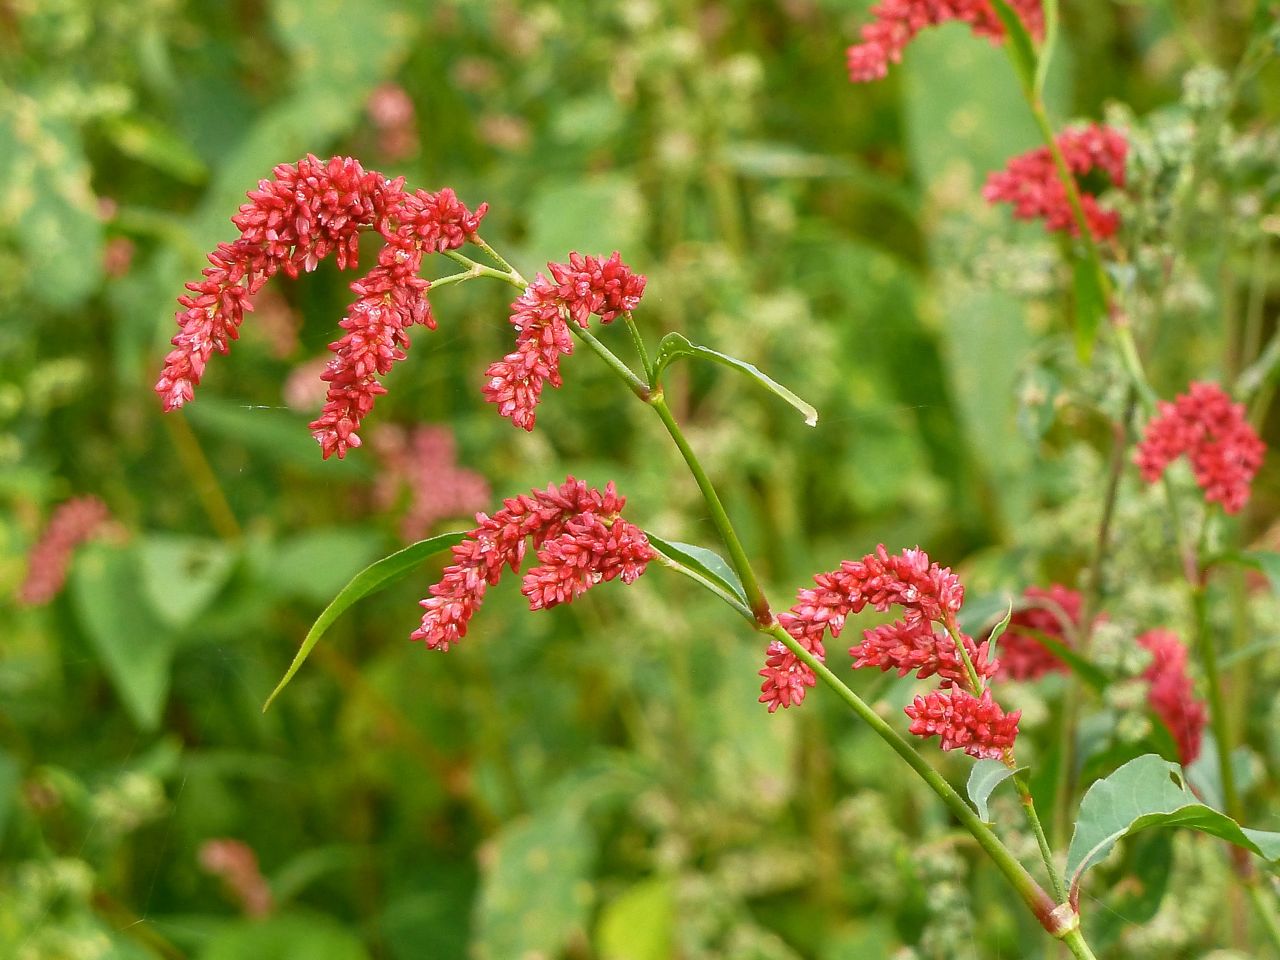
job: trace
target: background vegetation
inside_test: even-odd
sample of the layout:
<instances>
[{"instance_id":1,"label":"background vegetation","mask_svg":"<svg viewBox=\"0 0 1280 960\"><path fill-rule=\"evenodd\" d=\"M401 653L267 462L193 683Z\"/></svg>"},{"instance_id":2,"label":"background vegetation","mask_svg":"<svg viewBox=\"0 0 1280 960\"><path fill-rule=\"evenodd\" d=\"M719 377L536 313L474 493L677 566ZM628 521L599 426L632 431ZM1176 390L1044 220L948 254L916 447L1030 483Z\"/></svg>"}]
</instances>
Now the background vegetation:
<instances>
[{"instance_id":1,"label":"background vegetation","mask_svg":"<svg viewBox=\"0 0 1280 960\"><path fill-rule=\"evenodd\" d=\"M974 608L1031 584L1073 583L1087 560L1120 380L1106 350L1087 371L1071 355L1054 241L980 200L985 174L1040 142L1003 52L955 25L924 33L885 83L851 88L842 59L870 5L859 0L535 2L4 0L0 14L0 957L23 958L535 958L950 958L1030 955L1040 936L938 805L823 693L775 717L756 704L760 644L721 610L657 567L631 589L613 585L553 612L529 615L511 583L492 593L465 644L443 657L406 641L438 563L349 613L270 712L260 709L317 612L356 569L403 544L399 514L374 487L381 463L372 446L324 463L305 429L319 403L285 390L293 371L323 356L350 295L332 263L298 282L276 281L230 358L216 358L194 404L165 418L152 391L184 280L196 276L247 188L303 153L356 155L367 166L492 207L483 232L527 274L572 250L621 254L650 281L638 320L651 334L672 328L755 362L822 410L819 428L717 368L686 368L673 400L779 599L847 556L917 544L965 572ZM509 349L508 289L466 283L432 298L441 329L420 334L368 424L448 425L462 466L484 474L496 499L573 474L620 485L633 521L675 539L714 544L695 490L654 425L589 354L575 355L526 436L479 399L482 369ZM1171 178L1277 120L1280 76L1274 63L1242 92L1234 122L1207 124L1216 78L1193 67L1234 65L1250 36L1253 2L1069 2L1051 98L1058 116L1099 119L1121 102ZM1167 398L1195 377L1231 377L1241 365L1222 335L1256 299L1268 333L1280 291L1265 267L1277 228L1275 139L1184 235L1191 265L1166 292L1152 378ZM1168 895L1135 903L1097 872L1084 906L1109 957L1197 957L1224 941L1224 857L1208 837L1131 849L1171 877ZM1123 474L1110 604L1144 626L1186 627L1175 562L1133 470ZM107 502L117 525L78 555L66 591L43 607L16 604L29 552L56 503L90 493ZM1233 700L1250 742L1252 827L1276 829L1280 656L1271 648L1245 662L1253 693ZM270 886L270 903L253 905L218 871L210 840L247 844ZM1052 752L1055 680L1017 690L1028 754ZM1156 736L1140 725L1089 732L1100 769ZM1243 525L1245 543L1265 536L1277 490L1268 464ZM873 675L852 681L899 721L913 685ZM1280 640L1265 595L1244 641ZM1150 195L1122 208L1134 223L1161 220ZM414 116L389 122L376 109L405 92ZM1270 214L1272 239L1240 241ZM967 759L937 756L947 773L963 778ZM1118 919L1150 921L1120 935Z\"/></svg>"}]
</instances>

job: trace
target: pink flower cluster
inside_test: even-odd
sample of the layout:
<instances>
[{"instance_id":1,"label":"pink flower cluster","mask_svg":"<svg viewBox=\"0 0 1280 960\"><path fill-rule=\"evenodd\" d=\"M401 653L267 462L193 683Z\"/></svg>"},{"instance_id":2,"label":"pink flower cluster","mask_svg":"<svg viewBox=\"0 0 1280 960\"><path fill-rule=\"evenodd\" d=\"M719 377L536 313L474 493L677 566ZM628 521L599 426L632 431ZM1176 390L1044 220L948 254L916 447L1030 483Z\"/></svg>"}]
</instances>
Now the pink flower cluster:
<instances>
[{"instance_id":1,"label":"pink flower cluster","mask_svg":"<svg viewBox=\"0 0 1280 960\"><path fill-rule=\"evenodd\" d=\"M825 657L823 642L826 631L838 638L847 618L868 606L882 612L894 606L902 608L903 619L864 631L862 642L849 649L856 667L873 666L923 678L938 675L942 686L906 708L914 735L941 735L943 749L959 748L976 757L1000 757L1014 744L1020 712L1005 714L991 699L988 691L975 689L954 637L959 637L980 681L993 675L999 664L988 658L986 646L957 631L956 616L963 602L964 589L950 569L940 567L917 547L893 556L881 545L858 561L844 561L838 570L814 576L815 587L800 590L796 604L777 619L786 631L819 660ZM777 640L767 650L760 701L769 705L770 712L800 703L816 679L811 669Z\"/></svg>"},{"instance_id":2,"label":"pink flower cluster","mask_svg":"<svg viewBox=\"0 0 1280 960\"><path fill-rule=\"evenodd\" d=\"M389 510L396 506L404 490L408 491L409 503L401 522L402 536L410 541L424 537L438 521L447 518L472 515L490 500L489 484L481 474L459 466L456 461L456 445L453 433L443 425L426 425L410 429L385 424L373 434L372 445L383 465L374 489L374 498L380 509Z\"/></svg>"},{"instance_id":3,"label":"pink flower cluster","mask_svg":"<svg viewBox=\"0 0 1280 960\"><path fill-rule=\"evenodd\" d=\"M254 918L265 917L273 911L275 904L269 885L261 872L256 854L250 846L242 841L228 838L206 840L199 848L198 857L200 865L204 871L220 879L227 890L238 902L245 915Z\"/></svg>"},{"instance_id":4,"label":"pink flower cluster","mask_svg":"<svg viewBox=\"0 0 1280 960\"><path fill-rule=\"evenodd\" d=\"M357 266L359 232L373 228L387 241L373 270L351 285L358 298L341 324L347 334L329 346L335 355L322 377L329 385L326 406L311 427L326 458L360 444L356 430L384 388L378 383L409 346L406 328L416 323L435 328L426 296L429 282L417 276L424 254L458 248L475 233L488 207L483 203L473 214L451 191L406 193L403 178L391 180L349 158L335 157L325 162L309 155L296 163L276 166L273 180L262 180L232 219L241 236L235 241L218 245L201 280L189 283L176 319L180 327L156 387L168 412L191 400L213 350L226 354L255 295L281 269L290 277L313 269L332 252L340 269Z\"/></svg>"},{"instance_id":5,"label":"pink flower cluster","mask_svg":"<svg viewBox=\"0 0 1280 960\"><path fill-rule=\"evenodd\" d=\"M1197 484L1203 489L1206 501L1221 503L1228 514L1238 513L1249 500L1251 483L1262 463L1267 447L1246 419L1243 405L1233 403L1219 385L1207 382L1193 382L1187 393L1178 395L1173 403L1160 402L1158 415L1148 422L1134 460L1146 482L1155 483L1170 463L1184 453L1189 457Z\"/></svg>"},{"instance_id":6,"label":"pink flower cluster","mask_svg":"<svg viewBox=\"0 0 1280 960\"><path fill-rule=\"evenodd\" d=\"M477 514L477 527L468 533L466 539L452 549L454 563L445 569L442 579L430 589L431 596L420 602L425 611L421 626L411 637L425 642L429 648L445 651L461 640L488 587L497 583L505 567L518 571L529 541L541 563L524 574L522 592L536 611L570 601L597 583L619 578L625 583L635 582L656 554L642 531L619 516L625 503L610 482L601 492L570 476L563 484L505 500L502 508L491 516Z\"/></svg>"},{"instance_id":7,"label":"pink flower cluster","mask_svg":"<svg viewBox=\"0 0 1280 960\"><path fill-rule=\"evenodd\" d=\"M57 507L38 541L29 554L27 574L17 593L17 603L26 606L43 605L52 600L62 589L75 548L98 533L112 519L109 510L101 500L92 496L83 496L66 501Z\"/></svg>"},{"instance_id":8,"label":"pink flower cluster","mask_svg":"<svg viewBox=\"0 0 1280 960\"><path fill-rule=\"evenodd\" d=\"M990 203L1007 202L1013 204L1015 217L1023 220L1044 219L1046 231L1066 231L1075 236L1080 235L1067 193L1048 147L1040 147L1011 159L1004 170L990 174L982 195ZM1097 124L1063 131L1055 138L1068 167L1080 187L1079 179L1096 169L1105 172L1114 186L1121 187L1125 184L1125 167L1128 145L1123 133L1113 128ZM1115 235L1121 223L1118 214L1100 207L1095 196L1080 189L1081 206L1092 236L1099 240Z\"/></svg>"},{"instance_id":9,"label":"pink flower cluster","mask_svg":"<svg viewBox=\"0 0 1280 960\"><path fill-rule=\"evenodd\" d=\"M566 317L585 329L593 313L605 324L638 306L647 278L632 272L615 252L607 259L573 253L567 264L548 263L550 278L540 273L511 306L510 321L517 331L516 349L486 369L485 399L498 405L500 414L526 430L532 430L544 381L560 387L559 357L572 353L573 344Z\"/></svg>"},{"instance_id":10,"label":"pink flower cluster","mask_svg":"<svg viewBox=\"0 0 1280 960\"><path fill-rule=\"evenodd\" d=\"M1080 625L1082 597L1078 592L1054 583L1050 588L1028 587L1023 596L1031 605L1014 613L1005 632L999 639L999 677L1022 681L1038 679L1051 672L1066 672L1067 666L1039 640L1042 635L1066 644L1070 644L1061 617L1065 615L1073 627ZM1047 600L1053 607L1038 603Z\"/></svg>"},{"instance_id":11,"label":"pink flower cluster","mask_svg":"<svg viewBox=\"0 0 1280 960\"><path fill-rule=\"evenodd\" d=\"M1186 648L1173 632L1156 628L1139 636L1137 642L1153 653L1153 661L1143 675L1150 683L1148 702L1152 710L1166 726L1176 741L1181 763L1188 766L1199 756L1203 733L1207 723L1207 711L1204 703L1195 698L1193 683L1187 671L1188 654Z\"/></svg>"},{"instance_id":12,"label":"pink flower cluster","mask_svg":"<svg viewBox=\"0 0 1280 960\"><path fill-rule=\"evenodd\" d=\"M989 0L882 0L871 12L875 20L861 28L862 43L847 48L847 63L851 82L860 83L881 79L887 75L889 64L900 63L903 51L916 34L927 27L953 20L970 24L974 33L997 42L1004 40L1005 31ZM1040 0L1009 0L1012 6L1030 32L1038 38L1043 34L1043 12Z\"/></svg>"}]
</instances>

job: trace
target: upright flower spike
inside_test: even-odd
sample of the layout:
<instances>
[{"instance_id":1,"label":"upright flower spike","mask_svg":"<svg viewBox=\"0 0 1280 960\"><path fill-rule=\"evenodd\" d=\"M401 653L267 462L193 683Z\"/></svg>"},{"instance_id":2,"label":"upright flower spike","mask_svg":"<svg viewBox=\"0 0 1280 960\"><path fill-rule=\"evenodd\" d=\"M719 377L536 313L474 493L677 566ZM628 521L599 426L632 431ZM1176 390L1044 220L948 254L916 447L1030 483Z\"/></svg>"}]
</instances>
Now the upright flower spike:
<instances>
[{"instance_id":1,"label":"upright flower spike","mask_svg":"<svg viewBox=\"0 0 1280 960\"><path fill-rule=\"evenodd\" d=\"M904 49L919 32L927 27L954 20L968 23L975 34L999 42L1005 38L1005 31L989 0L883 0L871 10L873 21L861 28L862 42L847 49L847 63L851 82L858 83L880 80L887 75L889 65L899 63ZM1038 39L1043 33L1043 12L1040 0L1009 0L1012 6L1030 32Z\"/></svg>"},{"instance_id":2,"label":"upright flower spike","mask_svg":"<svg viewBox=\"0 0 1280 960\"><path fill-rule=\"evenodd\" d=\"M477 526L452 550L454 561L420 604L425 610L420 627L411 638L424 641L429 648L445 651L461 640L488 587L497 583L505 567L517 572L530 542L542 564L526 573L522 591L535 610L567 602L595 584L619 577L628 584L639 577L655 554L641 530L619 517L625 502L610 482L601 492L570 476L563 484L505 500L502 508L491 516L477 514Z\"/></svg>"},{"instance_id":3,"label":"upright flower spike","mask_svg":"<svg viewBox=\"0 0 1280 960\"><path fill-rule=\"evenodd\" d=\"M1058 584L1053 584L1048 590L1033 586L1026 589L1023 596L1031 605L1014 613L1006 630L999 639L1000 667L997 677L1023 681L1038 679L1052 672L1066 672L1068 667L1041 642L1040 637L1045 636L1068 645L1069 640L1060 615L1065 615L1073 627L1079 627L1082 599L1080 593ZM1057 610L1037 603L1041 601L1049 601Z\"/></svg>"},{"instance_id":4,"label":"upright flower spike","mask_svg":"<svg viewBox=\"0 0 1280 960\"><path fill-rule=\"evenodd\" d=\"M1154 659L1143 675L1150 683L1148 702L1153 712L1159 717L1176 741L1181 764L1185 766L1191 763L1199 756L1203 735L1208 719L1205 704L1194 697L1194 684L1187 671L1188 656L1187 649L1173 632L1163 629L1155 629L1138 636L1137 642L1152 653Z\"/></svg>"},{"instance_id":5,"label":"upright flower spike","mask_svg":"<svg viewBox=\"0 0 1280 960\"><path fill-rule=\"evenodd\" d=\"M357 266L359 232L374 229L385 239L376 268L351 285L358 298L340 325L347 333L329 346L335 355L322 377L329 383L325 408L311 427L325 458L361 444L356 430L384 388L377 382L408 350L407 326L435 327L426 297L429 282L417 276L424 255L459 248L478 228L488 204L470 212L452 191L405 193L402 179L391 180L374 171L366 171L355 159L336 157L324 162L310 155L293 165L276 166L273 180L262 180L232 221L241 232L236 242L219 244L201 281L187 284L191 293L180 298L177 333L156 388L168 412L191 400L213 350L227 353L255 293L280 269L293 278L335 251L339 269Z\"/></svg>"},{"instance_id":6,"label":"upright flower spike","mask_svg":"<svg viewBox=\"0 0 1280 960\"><path fill-rule=\"evenodd\" d=\"M1174 402L1160 402L1157 417L1149 421L1135 456L1135 462L1148 484L1156 482L1170 463L1184 454L1189 457L1197 484L1202 488L1206 501L1221 503L1225 512L1231 514L1239 512L1249 500L1252 481L1262 463L1266 449L1265 444L1247 421L1243 404L1234 404L1217 383L1193 382L1187 393L1178 395Z\"/></svg>"},{"instance_id":7,"label":"upright flower spike","mask_svg":"<svg viewBox=\"0 0 1280 960\"><path fill-rule=\"evenodd\" d=\"M632 272L621 260L617 252L604 259L573 252L568 263L548 263L550 278L540 273L511 305L510 321L517 331L516 349L488 367L483 392L487 401L498 404L500 414L526 430L532 430L544 382L560 387L559 357L572 353L573 343L566 317L585 329L593 313L605 324L639 305L647 278Z\"/></svg>"},{"instance_id":8,"label":"upright flower spike","mask_svg":"<svg viewBox=\"0 0 1280 960\"><path fill-rule=\"evenodd\" d=\"M1065 231L1076 237L1079 231L1069 199L1049 149L1043 146L1013 158L1004 170L990 174L982 195L990 203L1007 202L1013 205L1015 218L1027 220L1042 219L1048 232ZM1091 125L1063 131L1055 139L1067 165L1080 187L1079 179L1095 170L1103 171L1116 187L1124 186L1128 143L1121 131L1103 125ZM1119 214L1102 208L1094 195L1079 188L1081 207L1092 236L1098 241L1114 235L1120 226Z\"/></svg>"}]
</instances>

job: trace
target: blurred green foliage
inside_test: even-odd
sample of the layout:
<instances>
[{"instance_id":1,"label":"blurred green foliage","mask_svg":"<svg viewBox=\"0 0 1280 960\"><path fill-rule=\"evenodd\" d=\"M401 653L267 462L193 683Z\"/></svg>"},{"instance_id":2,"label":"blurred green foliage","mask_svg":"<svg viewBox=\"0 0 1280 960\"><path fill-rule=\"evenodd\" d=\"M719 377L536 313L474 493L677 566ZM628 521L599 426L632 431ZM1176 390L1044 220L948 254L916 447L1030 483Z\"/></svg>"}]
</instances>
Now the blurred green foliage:
<instances>
[{"instance_id":1,"label":"blurred green foliage","mask_svg":"<svg viewBox=\"0 0 1280 960\"><path fill-rule=\"evenodd\" d=\"M492 592L464 645L443 657L404 642L439 562L345 616L269 714L260 709L316 614L358 568L398 547L395 519L371 495L379 463L369 448L323 463L305 425L315 409L284 395L290 372L324 354L349 295L333 265L274 291L229 358L216 357L195 403L165 418L151 392L183 281L196 276L247 189L302 153L357 155L366 166L492 205L483 233L528 274L571 250L621 254L650 281L638 320L649 338L671 329L753 363L815 404L823 418L810 432L788 406L714 364L675 367L669 395L778 599L847 556L920 543L941 563L963 564L974 596L1075 576L1087 559L1108 437L1099 416L1120 406L1107 355L1090 372L1073 365L1053 241L980 201L983 177L1038 141L1003 52L954 25L924 33L883 84L849 87L841 59L870 5L859 0L533 2L2 0L0 21L0 956L19 958L587 958L950 958L1030 955L1040 936L934 802L820 692L798 710L770 717L756 702L760 646L716 604L657 567L634 587L598 589L570 607L530 616L509 583ZM440 331L421 334L368 423L448 423L464 464L490 478L495 499L574 474L596 483L616 479L635 522L673 539L713 544L696 491L651 421L588 353L566 361L566 387L545 397L535 434L515 431L479 398L483 367L508 350L507 291L466 283L433 298ZM1112 100L1152 139L1144 210L1157 246L1162 185L1186 168L1169 145L1216 151L1181 87L1195 62L1235 63L1250 33L1250 5L1091 1L1065 4L1064 45L1049 85L1056 115L1098 118ZM1276 283L1239 268L1261 254L1211 208L1187 238L1195 267L1170 303L1157 386L1171 392L1207 370L1233 373L1216 323L1251 295L1274 307ZM1203 842L1182 837L1124 855L1173 870L1180 908L1112 949L1116 957L1191 956L1213 942L1223 870ZM55 503L90 492L107 501L121 529L80 553L63 596L34 610L10 603L41 527ZM203 844L231 837L253 849L274 899L272 916L253 919L200 860ZM1123 550L1168 549L1131 474L1117 512ZM405 92L415 109L410 149L389 151L370 102L386 84ZM1021 693L1028 757L1052 755L1052 681ZM1114 590L1135 622L1177 622L1176 599L1120 574ZM1275 63L1244 89L1239 112L1262 130L1280 111ZM1280 761L1276 717L1240 706L1259 765ZM1274 213L1276 156L1261 149L1239 188ZM855 676L854 685L899 720L912 683ZM1097 732L1103 769L1142 751ZM1153 917L1157 907L1119 889L1113 908ZM1274 682L1275 648L1252 665ZM1264 608L1252 639L1277 638ZM947 773L963 777L967 760L937 756ZM1275 499L1268 479L1252 527Z\"/></svg>"}]
</instances>

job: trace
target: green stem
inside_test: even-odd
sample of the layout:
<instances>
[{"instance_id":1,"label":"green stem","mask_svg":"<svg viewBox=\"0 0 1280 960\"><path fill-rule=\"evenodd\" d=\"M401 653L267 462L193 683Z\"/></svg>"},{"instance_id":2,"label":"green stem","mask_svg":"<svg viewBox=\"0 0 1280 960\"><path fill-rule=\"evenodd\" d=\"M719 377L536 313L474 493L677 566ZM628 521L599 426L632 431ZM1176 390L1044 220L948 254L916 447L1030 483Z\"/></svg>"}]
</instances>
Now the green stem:
<instances>
[{"instance_id":1,"label":"green stem","mask_svg":"<svg viewBox=\"0 0 1280 960\"><path fill-rule=\"evenodd\" d=\"M649 401L651 394L650 388L623 362L587 329L571 321L566 321L571 333L583 342L605 362L610 368L631 390L640 400Z\"/></svg>"},{"instance_id":2,"label":"green stem","mask_svg":"<svg viewBox=\"0 0 1280 960\"><path fill-rule=\"evenodd\" d=\"M492 258L512 278L516 281L518 286L525 287L529 284L522 275L504 258L477 234L473 234L470 238L470 242Z\"/></svg>"},{"instance_id":3,"label":"green stem","mask_svg":"<svg viewBox=\"0 0 1280 960\"><path fill-rule=\"evenodd\" d=\"M711 514L711 519L728 551L730 562L742 583L752 612L759 624L766 625L774 620L767 600L729 517L713 485L666 403L661 389L648 394L647 401L657 413L682 455L701 492Z\"/></svg>"},{"instance_id":4,"label":"green stem","mask_svg":"<svg viewBox=\"0 0 1280 960\"><path fill-rule=\"evenodd\" d=\"M886 743L902 758L943 802L989 856L1049 933L1066 942L1074 929L1078 934L1078 916L1073 913L1064 918L1053 900L950 784L895 730L826 666L775 621L761 630L784 644L802 661Z\"/></svg>"},{"instance_id":5,"label":"green stem","mask_svg":"<svg viewBox=\"0 0 1280 960\"><path fill-rule=\"evenodd\" d=\"M1051 847L1035 806L1029 784L1024 773L1014 773L1013 780L1029 824L1036 838L1042 860L1050 879L1057 902L1067 903L1067 889L1061 874L1055 863Z\"/></svg>"},{"instance_id":6,"label":"green stem","mask_svg":"<svg viewBox=\"0 0 1280 960\"><path fill-rule=\"evenodd\" d=\"M1077 928L1071 931L1061 938L1063 942L1071 951L1076 960L1097 960L1083 936L1081 930Z\"/></svg>"},{"instance_id":7,"label":"green stem","mask_svg":"<svg viewBox=\"0 0 1280 960\"><path fill-rule=\"evenodd\" d=\"M444 252L444 256L463 266L471 277L486 277L503 281L512 285L523 291L529 284L514 270L505 271L496 269L477 262L456 251L449 250ZM436 282L433 286L440 285Z\"/></svg>"},{"instance_id":8,"label":"green stem","mask_svg":"<svg viewBox=\"0 0 1280 960\"><path fill-rule=\"evenodd\" d=\"M626 311L623 315L627 328L631 336L634 347L638 355L645 373L646 379L652 387L657 388L654 379L654 370L642 337L631 311Z\"/></svg>"},{"instance_id":9,"label":"green stem","mask_svg":"<svg viewBox=\"0 0 1280 960\"><path fill-rule=\"evenodd\" d=\"M1207 583L1201 578L1191 584L1191 596L1194 614L1195 642L1205 674L1208 690L1211 726L1217 746L1219 774L1222 785L1224 801L1227 815L1239 822L1243 812L1231 760L1232 738L1226 711L1221 672L1216 649L1208 621Z\"/></svg>"}]
</instances>

